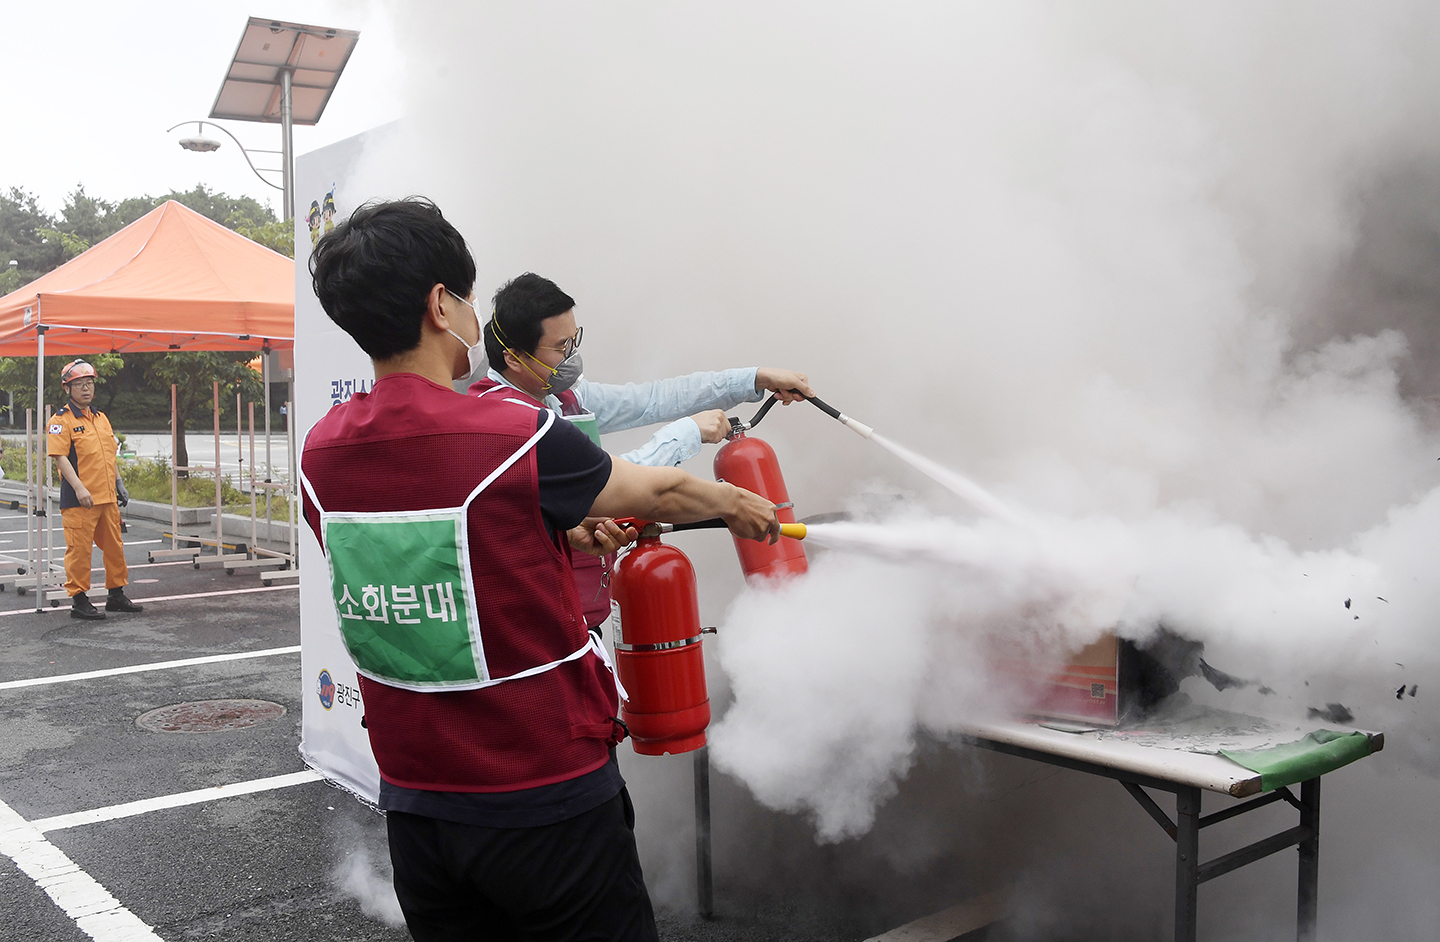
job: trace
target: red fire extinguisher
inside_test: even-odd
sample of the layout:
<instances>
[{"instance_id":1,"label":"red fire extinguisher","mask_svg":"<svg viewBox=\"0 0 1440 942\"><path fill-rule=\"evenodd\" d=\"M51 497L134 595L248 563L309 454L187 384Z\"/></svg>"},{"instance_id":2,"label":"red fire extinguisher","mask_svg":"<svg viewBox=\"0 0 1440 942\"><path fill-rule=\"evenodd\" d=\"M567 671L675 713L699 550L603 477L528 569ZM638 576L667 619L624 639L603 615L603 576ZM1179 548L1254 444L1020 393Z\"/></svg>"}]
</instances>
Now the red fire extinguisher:
<instances>
[{"instance_id":1,"label":"red fire extinguisher","mask_svg":"<svg viewBox=\"0 0 1440 942\"><path fill-rule=\"evenodd\" d=\"M796 518L774 450L763 440L746 436L745 431L758 423L776 400L772 396L749 423L732 417L729 438L715 456L713 467L716 480L730 483L758 494L776 504L778 520L783 524L796 524ZM798 540L782 538L774 544L734 537L735 546L746 579L789 577L807 572L808 565L803 545Z\"/></svg>"},{"instance_id":2,"label":"red fire extinguisher","mask_svg":"<svg viewBox=\"0 0 1440 942\"><path fill-rule=\"evenodd\" d=\"M617 610L613 621L616 670L630 698L622 707L621 718L627 726L636 752L643 755L681 754L706 745L705 731L711 718L703 659L702 636L708 630L700 627L695 571L688 557L678 548L660 542L658 524L642 525L641 536L634 548L620 558L613 577L612 591Z\"/></svg>"}]
</instances>

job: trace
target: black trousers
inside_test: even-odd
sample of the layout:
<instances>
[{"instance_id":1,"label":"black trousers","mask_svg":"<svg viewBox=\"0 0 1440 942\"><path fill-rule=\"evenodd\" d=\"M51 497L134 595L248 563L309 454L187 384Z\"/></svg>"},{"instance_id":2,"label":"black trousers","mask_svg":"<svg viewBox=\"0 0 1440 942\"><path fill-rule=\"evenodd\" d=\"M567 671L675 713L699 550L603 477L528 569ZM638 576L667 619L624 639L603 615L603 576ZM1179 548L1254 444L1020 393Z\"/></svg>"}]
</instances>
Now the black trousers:
<instances>
[{"instance_id":1,"label":"black trousers","mask_svg":"<svg viewBox=\"0 0 1440 942\"><path fill-rule=\"evenodd\" d=\"M633 830L634 810L625 789L596 809L550 826L512 829L472 826L394 811L387 813L387 827L396 893L415 942L476 942L494 940L658 942L653 910L642 876Z\"/></svg>"}]
</instances>

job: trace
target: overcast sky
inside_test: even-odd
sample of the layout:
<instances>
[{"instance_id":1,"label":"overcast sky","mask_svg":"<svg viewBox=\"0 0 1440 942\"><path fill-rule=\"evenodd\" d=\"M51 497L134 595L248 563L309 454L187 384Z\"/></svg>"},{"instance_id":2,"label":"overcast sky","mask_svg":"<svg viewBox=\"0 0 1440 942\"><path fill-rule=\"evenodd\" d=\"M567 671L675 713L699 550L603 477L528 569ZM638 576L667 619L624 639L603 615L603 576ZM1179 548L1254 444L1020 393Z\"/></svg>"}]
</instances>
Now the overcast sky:
<instances>
[{"instance_id":1,"label":"overcast sky","mask_svg":"<svg viewBox=\"0 0 1440 942\"><path fill-rule=\"evenodd\" d=\"M58 211L78 183L91 195L111 199L189 189L200 183L233 195L245 194L270 203L279 216L279 192L258 181L228 138L211 133L224 142L218 153L198 154L181 150L177 141L195 126L165 133L173 124L207 117L250 15L360 31L360 40L318 126L294 128L295 153L302 154L400 116L395 87L399 61L384 12L360 0L207 0L203 3L151 0L132 4L87 0L43 2L7 4L3 20L9 41L0 62L0 83L6 103L0 125L0 188L21 187L36 195L47 210ZM229 121L225 124L247 147L280 149L279 126ZM279 156L257 155L258 166L278 166Z\"/></svg>"}]
</instances>

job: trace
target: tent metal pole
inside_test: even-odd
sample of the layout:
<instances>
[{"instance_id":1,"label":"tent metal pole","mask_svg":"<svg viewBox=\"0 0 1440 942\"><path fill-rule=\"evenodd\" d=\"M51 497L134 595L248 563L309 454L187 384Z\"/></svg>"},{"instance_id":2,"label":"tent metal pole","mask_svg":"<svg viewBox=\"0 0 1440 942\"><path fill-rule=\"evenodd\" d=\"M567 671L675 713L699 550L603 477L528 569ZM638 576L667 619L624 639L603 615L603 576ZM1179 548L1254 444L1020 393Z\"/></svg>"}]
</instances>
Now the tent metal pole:
<instances>
[{"instance_id":1,"label":"tent metal pole","mask_svg":"<svg viewBox=\"0 0 1440 942\"><path fill-rule=\"evenodd\" d=\"M256 516L257 510L256 502L255 461L255 434L254 410L255 404L252 400L248 406L249 445L251 464L250 462L251 544L252 549L258 545ZM267 525L267 539L271 538Z\"/></svg>"},{"instance_id":2,"label":"tent metal pole","mask_svg":"<svg viewBox=\"0 0 1440 942\"><path fill-rule=\"evenodd\" d=\"M48 522L45 518L48 501L48 494L45 485L46 474L41 474L41 461L47 473L49 463L45 456L49 447L42 451L37 449L36 480L37 488L36 501L30 509L39 527ZM46 537L37 531L37 548L33 572L36 577L36 612L43 611L45 600L44 580L50 571L42 548ZM44 408L45 326L37 324L37 356L36 415L38 420L43 411L48 413L48 408ZM44 428L48 429L48 414Z\"/></svg>"},{"instance_id":3,"label":"tent metal pole","mask_svg":"<svg viewBox=\"0 0 1440 942\"><path fill-rule=\"evenodd\" d=\"M52 506L51 493L53 482L53 464L46 457L44 483L42 488L44 496L42 503L43 513L42 519L45 529L45 557L43 569L37 582L37 604L43 605L46 601L46 593L43 579L48 576L54 567L54 529L51 520ZM47 430L53 416L52 408L47 404L46 409Z\"/></svg>"},{"instance_id":4,"label":"tent metal pole","mask_svg":"<svg viewBox=\"0 0 1440 942\"><path fill-rule=\"evenodd\" d=\"M36 453L34 423L35 409L26 409L26 459L27 485L26 489L27 503L27 549L26 556L29 573L38 574L38 533L35 528L38 521L35 511L38 506L37 493L36 470L38 466L34 462Z\"/></svg>"},{"instance_id":5,"label":"tent metal pole","mask_svg":"<svg viewBox=\"0 0 1440 942\"><path fill-rule=\"evenodd\" d=\"M225 555L223 540L223 511L221 473L220 412L219 385L218 381L213 381L213 411L215 454L214 474L215 484L215 519L216 549L217 557Z\"/></svg>"},{"instance_id":6,"label":"tent metal pole","mask_svg":"<svg viewBox=\"0 0 1440 942\"><path fill-rule=\"evenodd\" d=\"M244 453L244 441L242 403L241 393L237 391L236 402L237 459L238 467L235 485L238 490L244 486L244 472L245 468Z\"/></svg>"},{"instance_id":7,"label":"tent metal pole","mask_svg":"<svg viewBox=\"0 0 1440 942\"><path fill-rule=\"evenodd\" d=\"M264 421L266 466L264 479L266 484L272 483L274 479L271 446L271 406L270 367L271 351L267 340L264 345L262 356L262 381L264 388ZM271 522L271 489L267 487L266 491L265 512L268 534ZM252 459L252 481L253 479L253 457Z\"/></svg>"},{"instance_id":8,"label":"tent metal pole","mask_svg":"<svg viewBox=\"0 0 1440 942\"><path fill-rule=\"evenodd\" d=\"M178 550L178 437L179 433L178 422L177 385L172 383L171 423L172 431L172 467L171 474L172 496L172 551Z\"/></svg>"}]
</instances>

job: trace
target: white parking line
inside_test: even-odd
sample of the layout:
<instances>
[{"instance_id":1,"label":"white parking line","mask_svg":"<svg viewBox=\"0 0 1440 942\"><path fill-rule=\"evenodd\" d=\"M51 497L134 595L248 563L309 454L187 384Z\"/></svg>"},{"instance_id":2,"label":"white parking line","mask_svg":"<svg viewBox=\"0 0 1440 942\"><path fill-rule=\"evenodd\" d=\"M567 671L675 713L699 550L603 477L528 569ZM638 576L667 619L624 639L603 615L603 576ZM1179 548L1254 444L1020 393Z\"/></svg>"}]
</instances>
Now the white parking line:
<instances>
[{"instance_id":1,"label":"white parking line","mask_svg":"<svg viewBox=\"0 0 1440 942\"><path fill-rule=\"evenodd\" d=\"M282 586L261 587L156 597L136 598L132 601L143 603L234 595L261 592L267 592L288 589L298 589L297 585ZM30 613L37 611L32 607L23 609L0 611L0 617Z\"/></svg>"},{"instance_id":2,"label":"white parking line","mask_svg":"<svg viewBox=\"0 0 1440 942\"><path fill-rule=\"evenodd\" d=\"M193 566L192 562L188 560L179 560L181 561L156 563L136 564L129 564L126 569L131 570L171 566ZM91 569L92 573L104 571L103 566L98 566Z\"/></svg>"},{"instance_id":3,"label":"white parking line","mask_svg":"<svg viewBox=\"0 0 1440 942\"><path fill-rule=\"evenodd\" d=\"M157 662L84 672L27 679L0 683L0 690L14 689L121 675L263 657L300 653L301 647L297 645L265 650L205 656L162 662Z\"/></svg>"},{"instance_id":4,"label":"white parking line","mask_svg":"<svg viewBox=\"0 0 1440 942\"><path fill-rule=\"evenodd\" d=\"M124 906L100 884L83 871L60 850L43 837L43 833L0 800L0 851L36 882L82 931L98 942L163 942L152 928Z\"/></svg>"},{"instance_id":5,"label":"white parking line","mask_svg":"<svg viewBox=\"0 0 1440 942\"><path fill-rule=\"evenodd\" d=\"M203 803L223 798L288 787L323 780L319 773L308 769L303 771L249 781L193 790L186 792L129 802L91 810L56 816L31 822L31 826L42 833L143 814L148 812Z\"/></svg>"}]
</instances>

